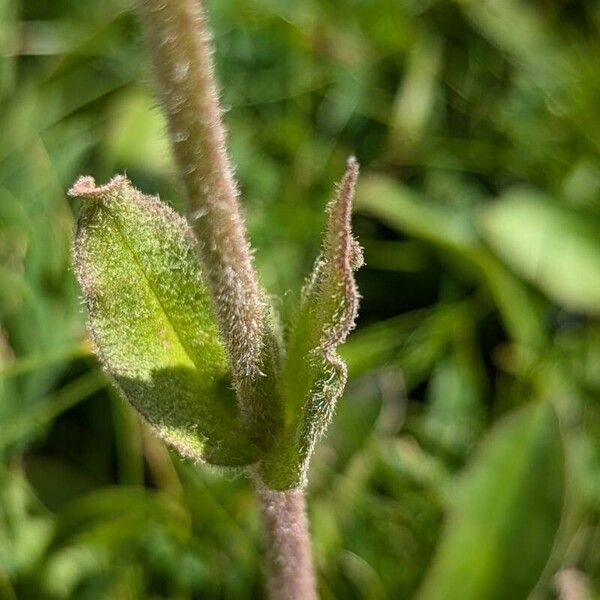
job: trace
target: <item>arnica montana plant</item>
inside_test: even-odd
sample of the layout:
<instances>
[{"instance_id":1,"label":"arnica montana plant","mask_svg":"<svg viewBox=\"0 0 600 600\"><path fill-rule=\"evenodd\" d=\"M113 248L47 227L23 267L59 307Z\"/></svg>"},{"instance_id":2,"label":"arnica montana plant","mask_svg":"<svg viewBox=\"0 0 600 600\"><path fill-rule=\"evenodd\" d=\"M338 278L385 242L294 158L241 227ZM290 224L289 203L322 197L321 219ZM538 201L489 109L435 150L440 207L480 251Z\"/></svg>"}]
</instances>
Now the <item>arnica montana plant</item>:
<instances>
[{"instance_id":1,"label":"arnica montana plant","mask_svg":"<svg viewBox=\"0 0 600 600\"><path fill-rule=\"evenodd\" d=\"M156 197L143 195L122 175L99 187L90 176L78 179L68 194L83 199L74 249L76 270L88 315L88 328L100 361L118 389L161 438L186 458L232 469L242 469L254 480L263 511L269 597L308 600L316 597L303 489L313 448L329 423L346 381L346 367L335 350L354 326L359 300L353 273L362 263L361 251L350 230L351 205L359 166L353 157L329 207L321 253L304 288L293 322L281 326L258 280L239 204L239 194L225 146L225 135L211 57L211 39L201 5L195 0L138 0L138 8L152 60L159 97L165 112L179 175L187 199L190 224Z\"/></svg>"}]
</instances>

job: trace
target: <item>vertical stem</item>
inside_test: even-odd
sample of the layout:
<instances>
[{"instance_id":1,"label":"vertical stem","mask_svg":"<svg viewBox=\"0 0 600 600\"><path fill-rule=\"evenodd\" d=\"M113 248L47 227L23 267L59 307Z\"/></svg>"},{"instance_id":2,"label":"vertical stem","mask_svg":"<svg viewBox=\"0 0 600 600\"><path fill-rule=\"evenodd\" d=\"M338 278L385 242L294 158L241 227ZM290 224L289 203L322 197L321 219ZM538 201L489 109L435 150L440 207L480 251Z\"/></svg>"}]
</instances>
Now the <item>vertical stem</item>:
<instances>
[{"instance_id":1,"label":"vertical stem","mask_svg":"<svg viewBox=\"0 0 600 600\"><path fill-rule=\"evenodd\" d=\"M276 367L276 344L270 327L268 305L253 265L252 255L238 201L239 194L226 148L226 138L212 58L212 41L201 0L137 0L159 93L166 115L173 149L181 180L184 185L192 222L198 241L201 259L211 292L215 309L229 357L243 418L248 429L259 439L265 430L269 436L275 428L278 417L278 398L272 384Z\"/></svg>"},{"instance_id":2,"label":"vertical stem","mask_svg":"<svg viewBox=\"0 0 600 600\"><path fill-rule=\"evenodd\" d=\"M266 545L266 570L269 600L317 600L314 572L312 562L305 498L303 490L299 488L283 491L277 491L259 487L258 492L261 503Z\"/></svg>"},{"instance_id":3,"label":"vertical stem","mask_svg":"<svg viewBox=\"0 0 600 600\"><path fill-rule=\"evenodd\" d=\"M161 100L165 110L174 153L198 239L201 259L207 276L220 326L229 354L238 398L248 430L260 441L273 435L283 416L276 388L277 351L274 336L269 326L267 305L252 263L252 256L238 202L238 192L226 148L226 137L213 68L211 40L200 0L137 0ZM311 558L305 502L302 490L274 491L259 487L266 536L268 589L271 600L316 600L315 581Z\"/></svg>"}]
</instances>

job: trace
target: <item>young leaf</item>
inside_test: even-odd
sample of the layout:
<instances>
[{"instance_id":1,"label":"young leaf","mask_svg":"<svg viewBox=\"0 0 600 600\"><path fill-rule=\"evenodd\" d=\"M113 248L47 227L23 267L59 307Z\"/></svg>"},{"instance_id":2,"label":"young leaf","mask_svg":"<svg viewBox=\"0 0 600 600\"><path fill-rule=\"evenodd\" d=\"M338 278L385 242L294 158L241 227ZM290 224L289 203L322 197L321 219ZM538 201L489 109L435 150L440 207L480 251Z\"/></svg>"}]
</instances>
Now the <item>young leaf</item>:
<instances>
[{"instance_id":1,"label":"young leaf","mask_svg":"<svg viewBox=\"0 0 600 600\"><path fill-rule=\"evenodd\" d=\"M104 186L96 187L92 178L83 176L68 193L83 199L74 248L75 267L88 313L88 327L99 357L105 369L125 397L152 426L163 439L185 456L217 464L240 465L254 461L254 450L239 427L225 349L219 338L209 295L201 276L194 237L185 221L156 198L145 196L131 186L128 180L121 175Z\"/></svg>"},{"instance_id":2,"label":"young leaf","mask_svg":"<svg viewBox=\"0 0 600 600\"><path fill-rule=\"evenodd\" d=\"M275 489L284 489L304 485L309 463L315 444L330 422L336 403L344 388L347 376L346 366L335 350L353 328L357 313L359 296L353 274L362 264L362 253L351 232L351 205L359 168L355 159L351 158L337 194L328 207L328 219L320 256L303 290L300 307L289 335L286 359L280 381L280 387L286 413L286 425L278 435L273 448L262 462L263 477L267 485Z\"/></svg>"},{"instance_id":3,"label":"young leaf","mask_svg":"<svg viewBox=\"0 0 600 600\"><path fill-rule=\"evenodd\" d=\"M502 600L508 598L527 598L537 583L550 556L561 520L565 495L564 454L557 417L550 403L540 403L526 407L499 424L485 440L454 494L454 504L430 572L419 595L419 600Z\"/></svg>"}]
</instances>

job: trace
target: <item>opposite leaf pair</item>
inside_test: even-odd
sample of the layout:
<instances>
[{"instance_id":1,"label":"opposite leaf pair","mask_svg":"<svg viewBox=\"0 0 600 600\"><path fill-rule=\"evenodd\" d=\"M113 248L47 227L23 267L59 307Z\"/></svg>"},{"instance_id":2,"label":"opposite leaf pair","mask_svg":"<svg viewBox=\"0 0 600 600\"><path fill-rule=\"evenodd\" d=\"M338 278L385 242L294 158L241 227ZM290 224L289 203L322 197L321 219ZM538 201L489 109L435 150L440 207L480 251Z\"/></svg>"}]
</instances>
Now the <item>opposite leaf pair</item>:
<instances>
[{"instance_id":1,"label":"opposite leaf pair","mask_svg":"<svg viewBox=\"0 0 600 600\"><path fill-rule=\"evenodd\" d=\"M335 351L354 325L359 300L352 271L363 263L360 249L352 236L350 226L351 201L359 168L355 160L350 158L343 182L329 207L327 225L322 252L305 287L297 315L287 337L286 350L281 366L276 364L274 381L257 382L256 387L277 395L256 408L252 419L244 418L244 389L234 388L231 371L232 353L226 346L219 328L219 309L209 291L198 260L197 242L187 222L155 197L148 197L135 190L125 177L117 177L108 184L97 188L92 178L82 177L69 192L71 196L84 198L74 248L76 270L88 312L88 327L97 353L105 369L125 397L165 441L187 457L217 465L236 467L258 463L258 470L264 483L272 489L288 489L303 485L314 445L327 426L346 381L346 367ZM276 338L270 330L262 344L269 344ZM267 428L257 426L256 411ZM256 377L274 378L269 374Z\"/></svg>"}]
</instances>

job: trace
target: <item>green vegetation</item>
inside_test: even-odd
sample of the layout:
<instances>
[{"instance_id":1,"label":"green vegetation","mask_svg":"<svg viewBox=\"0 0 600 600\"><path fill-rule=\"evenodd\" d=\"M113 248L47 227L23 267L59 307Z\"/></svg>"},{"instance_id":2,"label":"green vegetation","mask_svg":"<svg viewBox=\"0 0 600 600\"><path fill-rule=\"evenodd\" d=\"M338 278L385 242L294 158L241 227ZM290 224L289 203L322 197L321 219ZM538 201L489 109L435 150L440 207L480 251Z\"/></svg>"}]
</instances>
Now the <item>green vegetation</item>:
<instances>
[{"instance_id":1,"label":"green vegetation","mask_svg":"<svg viewBox=\"0 0 600 600\"><path fill-rule=\"evenodd\" d=\"M600 598L600 69L598 65L600 5L581 1L378 0L342 2L228 2L208 3L232 152L261 279L286 323L290 321L304 277L318 252L325 203L348 155L356 154L362 166L353 226L365 252L366 266L356 274L362 298L358 327L341 352L349 368L349 384L311 467L308 503L321 598L447 599L554 598L579 585L588 590L575 598ZM180 460L160 442L116 395L91 354L70 256L75 220L83 205L64 193L80 173L91 173L100 183L125 170L135 186L184 212L161 116L153 98L149 68L138 25L126 1L5 0L0 3L0 497L0 598L241 598L262 597L259 514L250 485L244 479Z\"/></svg>"}]
</instances>

